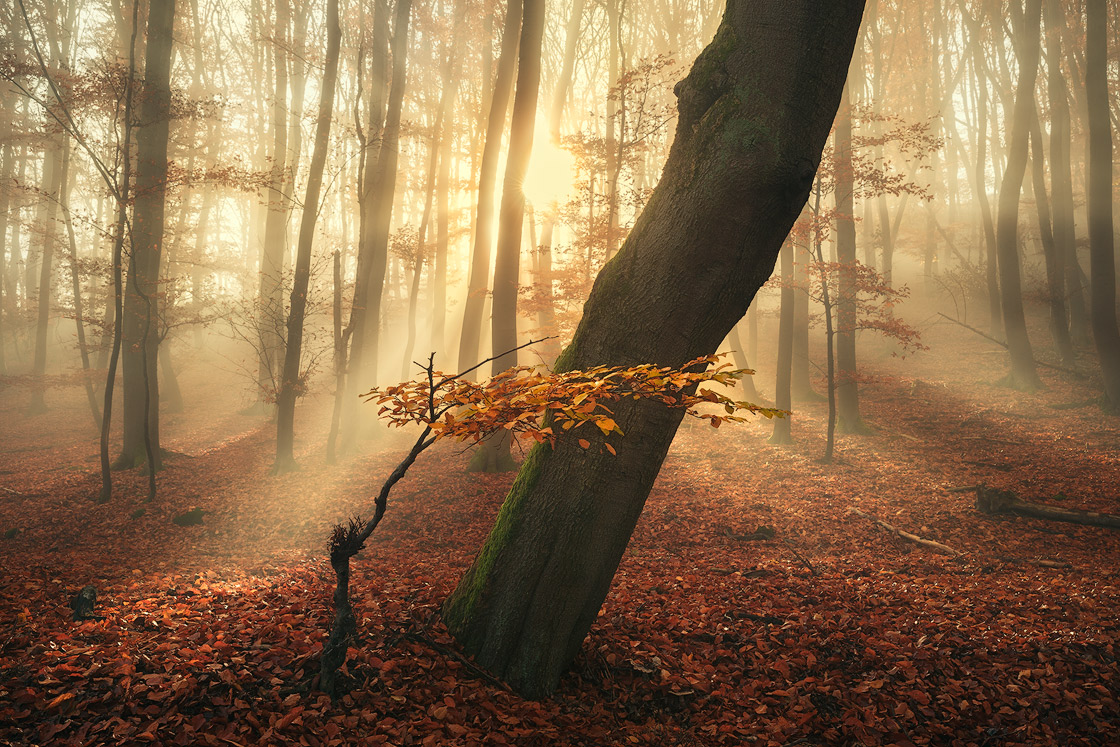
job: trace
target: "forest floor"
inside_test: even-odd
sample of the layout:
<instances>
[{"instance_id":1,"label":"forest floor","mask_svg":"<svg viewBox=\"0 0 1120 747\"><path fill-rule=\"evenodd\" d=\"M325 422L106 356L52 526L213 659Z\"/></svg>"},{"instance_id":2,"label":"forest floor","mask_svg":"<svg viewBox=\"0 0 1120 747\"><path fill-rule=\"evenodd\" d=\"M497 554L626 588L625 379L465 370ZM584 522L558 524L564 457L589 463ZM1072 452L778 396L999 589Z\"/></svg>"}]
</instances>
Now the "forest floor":
<instances>
[{"instance_id":1,"label":"forest floor","mask_svg":"<svg viewBox=\"0 0 1120 747\"><path fill-rule=\"evenodd\" d=\"M960 328L941 325L926 330L927 351L900 362L870 340L863 347L862 409L872 434L839 437L836 463L821 464L826 405L796 404L793 446L768 445L768 420L713 430L704 423L685 424L664 466L597 622L555 696L539 703L525 700L487 681L458 659L437 611L484 539L513 476L467 474L463 448L443 444L423 455L392 496L386 518L354 565L353 589L361 639L348 658L352 692L334 704L313 688L334 582L324 551L331 526L352 513L368 513L379 484L407 449L408 433L387 433L332 468L322 458L328 396L305 402L298 418L300 472L270 477L274 430L266 418L243 415L237 386L216 386L198 361L183 374L187 409L165 417L165 447L171 450L155 502L144 503L144 476L119 472L113 502L97 506L96 436L80 387L51 389L49 414L28 417L26 388L0 385L0 744L59 745L442 744L581 745L1116 745L1120 739L1120 532L977 512L973 495L946 488L984 483L1055 505L1120 513L1120 419L1100 413L1094 382L1041 370L1048 389L1031 395L997 386L1007 363L997 347ZM959 556L941 555L887 533L852 508L958 550ZM71 623L67 600L87 583L96 587L98 620ZM171 517L196 506L206 511L202 526L175 526ZM761 526L774 529L773 539L743 540Z\"/></svg>"}]
</instances>

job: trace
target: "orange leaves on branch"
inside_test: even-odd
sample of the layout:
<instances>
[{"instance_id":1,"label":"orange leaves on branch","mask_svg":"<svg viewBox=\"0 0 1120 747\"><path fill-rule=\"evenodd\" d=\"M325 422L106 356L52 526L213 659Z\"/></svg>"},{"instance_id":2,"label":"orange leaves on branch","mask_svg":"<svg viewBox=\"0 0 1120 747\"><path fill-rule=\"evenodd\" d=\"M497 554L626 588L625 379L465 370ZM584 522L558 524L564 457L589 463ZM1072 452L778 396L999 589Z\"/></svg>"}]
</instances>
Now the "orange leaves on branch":
<instances>
[{"instance_id":1,"label":"orange leaves on branch","mask_svg":"<svg viewBox=\"0 0 1120 747\"><path fill-rule=\"evenodd\" d=\"M432 371L430 376L382 388L375 388L362 395L365 400L379 405L378 415L398 427L414 423L430 427L435 437L477 442L503 430L553 444L558 434L590 424L605 437L624 434L614 417L612 405L624 399L645 400L684 410L688 415L709 421L713 426L745 420L742 413L751 412L768 417L781 416L785 412L732 399L711 389L700 389L704 383L731 387L751 371L720 363L718 355L696 359L679 368L661 367L650 364L628 367L605 367L553 373L542 367L514 367L482 383ZM592 442L586 437L577 439L581 448L590 448ZM613 455L616 450L607 443L604 447Z\"/></svg>"}]
</instances>

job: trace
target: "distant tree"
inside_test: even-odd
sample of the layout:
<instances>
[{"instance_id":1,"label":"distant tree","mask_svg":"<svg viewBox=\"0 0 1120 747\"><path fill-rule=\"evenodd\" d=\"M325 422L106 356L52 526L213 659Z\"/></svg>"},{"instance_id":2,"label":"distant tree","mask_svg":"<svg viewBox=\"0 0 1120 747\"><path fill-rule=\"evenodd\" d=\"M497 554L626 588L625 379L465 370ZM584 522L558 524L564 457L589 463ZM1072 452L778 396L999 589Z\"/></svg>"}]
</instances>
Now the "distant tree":
<instances>
[{"instance_id":1,"label":"distant tree","mask_svg":"<svg viewBox=\"0 0 1120 747\"><path fill-rule=\"evenodd\" d=\"M168 150L171 113L171 69L175 0L152 0L148 8L144 76L136 137L135 196L122 327L123 341L123 443L118 465L128 468L147 461L149 471L154 472L160 465L159 391L157 371L158 350L159 276L165 231L165 197L168 172Z\"/></svg>"},{"instance_id":2,"label":"distant tree","mask_svg":"<svg viewBox=\"0 0 1120 747\"><path fill-rule=\"evenodd\" d=\"M1108 16L1105 0L1086 0L1087 47L1086 52L1086 92L1089 122L1087 165L1087 184L1091 273L1091 319L1093 335L1100 360L1104 392L1108 406L1115 411L1120 411L1120 331L1117 324L1116 305L1116 274L1114 250L1113 199L1113 151L1109 102L1107 38Z\"/></svg>"},{"instance_id":3,"label":"distant tree","mask_svg":"<svg viewBox=\"0 0 1120 747\"><path fill-rule=\"evenodd\" d=\"M512 113L510 142L500 206L493 289L492 316L492 343L494 359L491 370L494 375L517 364L517 353L501 353L516 348L517 334L517 305L520 258L525 212L524 183L532 150L538 96L545 13L545 0L524 0L523 7L516 87ZM507 433L499 433L476 451L470 468L483 471L509 471L518 468L509 453L510 445Z\"/></svg>"},{"instance_id":4,"label":"distant tree","mask_svg":"<svg viewBox=\"0 0 1120 747\"><path fill-rule=\"evenodd\" d=\"M997 216L997 243L1002 313L1011 361L1011 369L1006 380L1010 386L1027 389L1036 389L1042 386L1036 370L1032 347L1028 336L1023 301L1018 242L1018 220L1020 197L1028 159L1030 123L1035 106L1035 88L1040 52L1041 0L1026 0L1025 12L1017 13L1016 44L1019 61L1019 76L1010 135L1008 158L1000 189Z\"/></svg>"},{"instance_id":5,"label":"distant tree","mask_svg":"<svg viewBox=\"0 0 1120 747\"><path fill-rule=\"evenodd\" d=\"M294 450L294 415L296 400L303 392L305 384L300 368L305 315L308 299L311 257L332 119L341 40L338 0L327 0L327 46L312 156L304 198L295 265L295 272L288 319L284 361L278 397L276 459L274 466L276 472L288 471L295 467Z\"/></svg>"}]
</instances>

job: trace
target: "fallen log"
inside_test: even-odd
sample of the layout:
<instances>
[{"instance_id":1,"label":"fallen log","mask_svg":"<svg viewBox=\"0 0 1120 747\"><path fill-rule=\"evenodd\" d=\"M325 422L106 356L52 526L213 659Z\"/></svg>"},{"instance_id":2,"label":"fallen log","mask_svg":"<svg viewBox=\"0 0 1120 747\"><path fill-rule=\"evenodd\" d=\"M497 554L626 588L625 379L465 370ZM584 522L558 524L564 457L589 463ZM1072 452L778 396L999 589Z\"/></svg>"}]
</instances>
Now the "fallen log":
<instances>
[{"instance_id":1,"label":"fallen log","mask_svg":"<svg viewBox=\"0 0 1120 747\"><path fill-rule=\"evenodd\" d=\"M884 528L899 537L928 548L936 552L955 557L961 555L960 551L941 543L923 538L919 536L899 529L869 514L854 508L849 508L849 512L867 519Z\"/></svg>"},{"instance_id":2,"label":"fallen log","mask_svg":"<svg viewBox=\"0 0 1120 747\"><path fill-rule=\"evenodd\" d=\"M1068 509L1025 501L1019 498L1014 492L978 485L976 489L976 508L981 512L988 515L1003 514L1011 514L1084 525L1120 529L1120 516L1076 509Z\"/></svg>"}]
</instances>

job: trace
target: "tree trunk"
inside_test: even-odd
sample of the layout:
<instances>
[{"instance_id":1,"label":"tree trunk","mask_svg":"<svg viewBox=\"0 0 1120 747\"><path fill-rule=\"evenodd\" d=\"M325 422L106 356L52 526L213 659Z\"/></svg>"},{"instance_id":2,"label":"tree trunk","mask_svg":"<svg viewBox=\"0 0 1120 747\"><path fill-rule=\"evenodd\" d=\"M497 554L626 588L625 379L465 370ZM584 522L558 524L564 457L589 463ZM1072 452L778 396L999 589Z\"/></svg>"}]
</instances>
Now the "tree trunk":
<instances>
[{"instance_id":1,"label":"tree trunk","mask_svg":"<svg viewBox=\"0 0 1120 747\"><path fill-rule=\"evenodd\" d=\"M6 374L5 341L5 317L6 305L11 302L10 294L9 271L13 264L6 261L12 165L12 149L10 141L3 144L0 156L0 374ZM6 97L0 100L0 106L9 104Z\"/></svg>"},{"instance_id":2,"label":"tree trunk","mask_svg":"<svg viewBox=\"0 0 1120 747\"><path fill-rule=\"evenodd\" d=\"M788 239L780 252L781 292L775 394L775 406L779 409L791 411L791 390L793 343L793 311L795 290L793 286L793 245ZM791 417L774 418L774 428L769 442L773 444L788 444L793 442L791 427Z\"/></svg>"},{"instance_id":3,"label":"tree trunk","mask_svg":"<svg viewBox=\"0 0 1120 747\"><path fill-rule=\"evenodd\" d=\"M460 82L462 44L457 38L446 51L449 57L441 90L441 113L443 124L439 145L439 164L436 179L436 241L431 291L432 303L431 340L435 350L444 351L446 333L448 258L450 227L451 159L455 135L454 120L456 99ZM463 20L467 7L464 0L458 0L455 5L455 26Z\"/></svg>"},{"instance_id":4,"label":"tree trunk","mask_svg":"<svg viewBox=\"0 0 1120 747\"><path fill-rule=\"evenodd\" d=\"M1120 529L1120 516L1040 504L1021 500L1012 492L991 488L981 485L976 488L976 508L981 512L988 515L1006 513L1083 525L1105 527Z\"/></svg>"},{"instance_id":5,"label":"tree trunk","mask_svg":"<svg viewBox=\"0 0 1120 747\"><path fill-rule=\"evenodd\" d=\"M729 1L721 28L678 88L678 129L660 182L622 249L600 272L572 342L556 363L559 370L582 369L597 365L679 365L715 351L772 270L778 251L807 197L840 96L862 13L862 1L821 4L808 0ZM616 457L603 452L600 436L585 451L570 434L530 452L486 544L444 607L444 621L469 653L525 696L541 698L554 690L594 621L683 413L659 404L629 401L616 407L616 420L627 436Z\"/></svg>"},{"instance_id":6,"label":"tree trunk","mask_svg":"<svg viewBox=\"0 0 1120 747\"><path fill-rule=\"evenodd\" d=\"M1030 138L1031 150L1032 181L1041 243L1043 248L1047 280L1051 335L1059 355L1063 361L1072 361L1074 357L1066 312L1063 258L1057 249L1051 221L1050 203L1046 188L1044 154L1042 143L1042 134L1037 109L1032 114Z\"/></svg>"},{"instance_id":7,"label":"tree trunk","mask_svg":"<svg viewBox=\"0 0 1120 747\"><path fill-rule=\"evenodd\" d=\"M278 400L277 425L277 448L274 469L277 473L295 468L294 449L294 413L296 400L303 390L300 362L310 274L311 255L319 209L319 202L329 142L341 39L339 20L338 0L327 0L327 46L312 155L304 198L290 304L284 362Z\"/></svg>"},{"instance_id":8,"label":"tree trunk","mask_svg":"<svg viewBox=\"0 0 1120 747\"><path fill-rule=\"evenodd\" d=\"M813 259L807 238L805 246L799 247L795 265L797 287L794 298L794 316L793 349L791 380L791 401L820 401L825 398L812 388L810 372L811 362L809 351L809 291L810 279L809 266Z\"/></svg>"},{"instance_id":9,"label":"tree trunk","mask_svg":"<svg viewBox=\"0 0 1120 747\"><path fill-rule=\"evenodd\" d=\"M158 277L164 233L165 189L168 171L168 150L171 97L170 81L175 0L151 0L148 13L143 91L136 134L136 176L131 247L125 291L122 358L123 368L123 442L118 464L125 467L135 466L152 458L149 469L158 468L160 459L158 378L156 372L159 345L156 327L159 317Z\"/></svg>"},{"instance_id":10,"label":"tree trunk","mask_svg":"<svg viewBox=\"0 0 1120 747\"><path fill-rule=\"evenodd\" d=\"M727 342L730 347L735 367L742 369L751 369L740 331L741 321L740 322L733 326L728 335ZM761 398L754 381L754 375L742 377L739 381L746 400L756 404L761 404Z\"/></svg>"},{"instance_id":11,"label":"tree trunk","mask_svg":"<svg viewBox=\"0 0 1120 747\"><path fill-rule=\"evenodd\" d=\"M972 18L962 4L962 17L969 31L969 45L971 49L977 100L978 120L976 131L975 165L972 171L974 198L979 206L984 236L985 276L989 310L989 331L995 336L1000 336L1003 330L1002 311L1000 304L997 243L994 223L991 212L987 189L988 93L986 85L987 67L984 55L980 22Z\"/></svg>"},{"instance_id":12,"label":"tree trunk","mask_svg":"<svg viewBox=\"0 0 1120 747\"><path fill-rule=\"evenodd\" d=\"M1048 78L1047 88L1050 113L1050 170L1052 201L1052 225L1057 260L1063 275L1061 286L1063 307L1068 310L1066 336L1076 338L1079 328L1083 332L1086 328L1083 297L1078 269L1074 265L1076 261L1076 239L1071 161L1071 128L1068 85L1062 72L1061 27L1064 22L1058 0L1045 0L1045 29ZM1081 317L1077 322L1070 317Z\"/></svg>"},{"instance_id":13,"label":"tree trunk","mask_svg":"<svg viewBox=\"0 0 1120 747\"><path fill-rule=\"evenodd\" d=\"M69 147L67 137L57 135L51 139L44 157L42 188L44 196L40 204L39 219L40 248L37 311L33 365L33 380L30 409L31 414L40 414L47 411L45 400L45 377L47 337L51 308L51 294L54 248L58 238L58 210L61 193L63 162L69 157L63 150Z\"/></svg>"},{"instance_id":14,"label":"tree trunk","mask_svg":"<svg viewBox=\"0 0 1120 747\"><path fill-rule=\"evenodd\" d=\"M363 182L362 211L354 297L350 319L351 335L349 360L347 366L346 399L353 405L360 391L377 382L382 298L385 289L389 238L397 179L401 117L406 81L407 50L411 0L398 0L393 25L392 52L393 64L386 110L376 162L371 165L367 159ZM352 406L343 409L342 446L347 449L352 445L357 429L358 411ZM370 114L371 132L380 114L380 105L375 98ZM374 78L378 73L375 50Z\"/></svg>"},{"instance_id":15,"label":"tree trunk","mask_svg":"<svg viewBox=\"0 0 1120 747\"><path fill-rule=\"evenodd\" d=\"M284 183L286 159L288 154L286 112L288 82L287 61L289 15L288 0L276 0L276 16L272 44L275 84L270 116L270 126L272 130L272 153L267 194L267 208L259 273L259 287L257 304L258 358L258 402L262 405L275 402L279 375L279 364L283 357L283 331L284 320L283 277L287 235L287 220L290 202ZM294 185L288 184L286 189L291 190Z\"/></svg>"},{"instance_id":16,"label":"tree trunk","mask_svg":"<svg viewBox=\"0 0 1120 747\"><path fill-rule=\"evenodd\" d=\"M845 88L835 126L835 183L837 260L840 265L836 302L837 318L836 345L838 427L841 433L860 433L866 430L859 413L856 352L857 298L858 290L855 286L856 235L853 198L854 194L854 178L852 156L852 109L849 83Z\"/></svg>"},{"instance_id":17,"label":"tree trunk","mask_svg":"<svg viewBox=\"0 0 1120 747\"><path fill-rule=\"evenodd\" d=\"M500 54L490 107L480 167L474 241L468 280L468 293L465 303L462 331L458 355L458 370L466 370L474 365L478 359L490 261L495 183L502 138L517 59L517 49L522 18L522 0L508 0Z\"/></svg>"},{"instance_id":18,"label":"tree trunk","mask_svg":"<svg viewBox=\"0 0 1120 747\"><path fill-rule=\"evenodd\" d=\"M1087 193L1090 253L1091 301L1091 326L1100 361L1104 394L1112 411L1120 411L1120 331L1117 324L1113 210L1113 150L1109 109L1107 38L1108 15L1105 0L1086 0L1087 45L1086 50L1086 94L1088 110Z\"/></svg>"},{"instance_id":19,"label":"tree trunk","mask_svg":"<svg viewBox=\"0 0 1120 747\"><path fill-rule=\"evenodd\" d=\"M516 87L499 219L492 307L492 376L518 364L516 352L508 352L517 346L517 298L525 204L523 185L532 150L535 119L538 98L545 9L544 0L524 0ZM477 450L470 469L489 471L512 471L518 467L509 452L510 439L507 432L488 440Z\"/></svg>"},{"instance_id":20,"label":"tree trunk","mask_svg":"<svg viewBox=\"0 0 1120 747\"><path fill-rule=\"evenodd\" d=\"M1035 105L1034 94L1039 58L1039 32L1042 0L1027 0L1026 11L1018 34L1019 78L1015 101L1008 156L1000 189L997 222L997 245L1003 318L1011 361L1011 370L1006 381L1010 386L1031 390L1043 386L1036 370L1031 344L1028 337L1022 296L1018 247L1018 221L1020 197L1027 164L1030 122Z\"/></svg>"}]
</instances>

